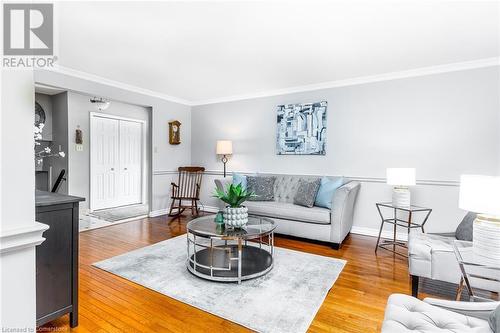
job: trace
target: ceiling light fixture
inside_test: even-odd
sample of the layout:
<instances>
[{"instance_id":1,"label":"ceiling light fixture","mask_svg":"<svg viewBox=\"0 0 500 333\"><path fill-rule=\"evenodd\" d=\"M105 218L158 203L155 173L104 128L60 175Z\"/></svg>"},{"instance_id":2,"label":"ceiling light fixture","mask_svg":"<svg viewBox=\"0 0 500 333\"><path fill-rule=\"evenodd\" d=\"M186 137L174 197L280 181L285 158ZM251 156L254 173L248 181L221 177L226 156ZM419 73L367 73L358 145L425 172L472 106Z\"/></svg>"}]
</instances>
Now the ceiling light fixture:
<instances>
[{"instance_id":1,"label":"ceiling light fixture","mask_svg":"<svg viewBox=\"0 0 500 333\"><path fill-rule=\"evenodd\" d=\"M90 101L99 111L103 111L107 109L110 105L110 101L108 101L102 98L100 98L94 97L90 99Z\"/></svg>"}]
</instances>

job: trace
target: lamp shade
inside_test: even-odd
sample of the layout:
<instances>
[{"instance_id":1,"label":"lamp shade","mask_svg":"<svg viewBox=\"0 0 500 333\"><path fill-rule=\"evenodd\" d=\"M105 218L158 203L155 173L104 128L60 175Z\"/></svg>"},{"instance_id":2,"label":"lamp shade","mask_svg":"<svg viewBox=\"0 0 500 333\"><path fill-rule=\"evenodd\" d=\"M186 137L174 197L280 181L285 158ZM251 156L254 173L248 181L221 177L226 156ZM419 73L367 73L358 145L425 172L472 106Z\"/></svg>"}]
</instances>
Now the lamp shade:
<instances>
[{"instance_id":1,"label":"lamp shade","mask_svg":"<svg viewBox=\"0 0 500 333\"><path fill-rule=\"evenodd\" d=\"M500 216L500 177L476 175L462 175L460 183L459 206L462 209L472 212L496 216Z\"/></svg>"},{"instance_id":2,"label":"lamp shade","mask_svg":"<svg viewBox=\"0 0 500 333\"><path fill-rule=\"evenodd\" d=\"M411 186L416 184L416 172L415 168L387 168L387 184L391 185L400 186Z\"/></svg>"},{"instance_id":3,"label":"lamp shade","mask_svg":"<svg viewBox=\"0 0 500 333\"><path fill-rule=\"evenodd\" d=\"M232 153L232 141L226 140L219 140L218 142L217 140L216 153L216 154L221 155L231 155Z\"/></svg>"}]
</instances>

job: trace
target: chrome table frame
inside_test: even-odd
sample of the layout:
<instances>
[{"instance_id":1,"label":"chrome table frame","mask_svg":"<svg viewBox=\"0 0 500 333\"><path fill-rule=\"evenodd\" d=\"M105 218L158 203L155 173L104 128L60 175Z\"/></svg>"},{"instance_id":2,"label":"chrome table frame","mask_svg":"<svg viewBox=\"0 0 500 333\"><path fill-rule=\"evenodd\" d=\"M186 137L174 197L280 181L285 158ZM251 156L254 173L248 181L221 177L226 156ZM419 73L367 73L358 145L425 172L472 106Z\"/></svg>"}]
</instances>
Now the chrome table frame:
<instances>
[{"instance_id":1,"label":"chrome table frame","mask_svg":"<svg viewBox=\"0 0 500 333\"><path fill-rule=\"evenodd\" d=\"M470 280L472 278L500 283L500 262L486 258L484 258L484 262L477 262L464 259L462 255L461 249L472 250L472 242L457 240L453 241L453 249L462 274L456 296L456 300L459 301L461 296L464 285L465 285L471 301L493 301L490 299L476 295L471 285ZM484 275L480 275L479 272L469 272L467 267L483 268L487 271L491 272L494 271L498 272L498 278L494 278Z\"/></svg>"},{"instance_id":2,"label":"chrome table frame","mask_svg":"<svg viewBox=\"0 0 500 333\"><path fill-rule=\"evenodd\" d=\"M401 256L407 258L408 256L395 250L397 246L406 249L408 248L406 242L400 241L397 240L397 227L402 227L407 229L407 233L409 234L411 229L417 228L422 230L424 232L424 227L432 211L431 208L422 207L414 205L408 207L400 206L395 206L391 203L376 203L377 210L381 219L381 223L375 249L375 254L379 248L380 248ZM383 229L385 223L393 224L393 240L385 240L381 241L381 236ZM415 223L413 220L414 213L418 213L421 212L426 213L421 223ZM381 208L389 209L393 210L393 218L385 218ZM407 220L399 218L397 213L398 211L407 212L408 216ZM392 249L385 247L387 246L392 247Z\"/></svg>"},{"instance_id":3,"label":"chrome table frame","mask_svg":"<svg viewBox=\"0 0 500 333\"><path fill-rule=\"evenodd\" d=\"M246 239L242 236L222 236L208 235L187 229L187 269L193 274L198 277L213 281L226 282L236 282L241 283L241 281L255 278L266 274L273 268L274 264L274 229ZM250 256L257 260L261 258L256 255L267 256L268 261L270 255L270 264L251 274L244 274L242 273L245 262L242 257L245 251L249 252L253 252ZM203 250L209 251L209 265L200 263L198 258ZM224 272L230 273L234 269L233 265L237 265L237 272L236 276L217 276L217 273ZM216 259L221 256L229 260L223 265L219 266L215 263ZM208 274L199 270L201 268L209 272ZM250 263L255 265L255 262Z\"/></svg>"}]
</instances>

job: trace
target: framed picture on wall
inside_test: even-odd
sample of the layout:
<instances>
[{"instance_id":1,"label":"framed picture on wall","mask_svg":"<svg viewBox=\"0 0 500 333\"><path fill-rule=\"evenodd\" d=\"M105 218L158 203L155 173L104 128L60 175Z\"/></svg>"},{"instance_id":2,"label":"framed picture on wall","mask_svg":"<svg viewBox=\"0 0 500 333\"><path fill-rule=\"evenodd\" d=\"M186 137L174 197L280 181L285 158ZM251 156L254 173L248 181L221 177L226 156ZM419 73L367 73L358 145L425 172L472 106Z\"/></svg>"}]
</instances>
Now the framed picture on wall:
<instances>
[{"instance_id":1,"label":"framed picture on wall","mask_svg":"<svg viewBox=\"0 0 500 333\"><path fill-rule=\"evenodd\" d=\"M169 123L169 143L173 145L177 145L180 144L180 127L181 123L179 121L175 120L170 122Z\"/></svg>"},{"instance_id":2,"label":"framed picture on wall","mask_svg":"<svg viewBox=\"0 0 500 333\"><path fill-rule=\"evenodd\" d=\"M321 101L321 102L301 104L277 105L277 134L276 149L278 155L326 155L326 130L327 124L326 120L327 110L327 101Z\"/></svg>"}]
</instances>

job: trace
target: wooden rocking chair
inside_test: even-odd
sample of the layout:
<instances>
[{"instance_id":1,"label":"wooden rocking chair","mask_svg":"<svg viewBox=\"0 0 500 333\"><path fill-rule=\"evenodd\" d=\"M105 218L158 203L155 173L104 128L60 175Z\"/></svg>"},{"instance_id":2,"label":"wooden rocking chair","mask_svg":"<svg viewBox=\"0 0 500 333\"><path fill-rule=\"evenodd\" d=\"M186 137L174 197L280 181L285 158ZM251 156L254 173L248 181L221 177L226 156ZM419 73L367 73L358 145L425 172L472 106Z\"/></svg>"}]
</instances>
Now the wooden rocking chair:
<instances>
[{"instance_id":1,"label":"wooden rocking chair","mask_svg":"<svg viewBox=\"0 0 500 333\"><path fill-rule=\"evenodd\" d=\"M203 172L205 171L205 167L178 167L178 184L171 182L172 187L171 204L169 216L178 216L183 213L186 208L191 208L192 215L198 215L199 211L198 204ZM187 200L190 200L190 205L183 205L183 201ZM173 213L175 209L177 213ZM178 203L176 206L176 200Z\"/></svg>"}]
</instances>

